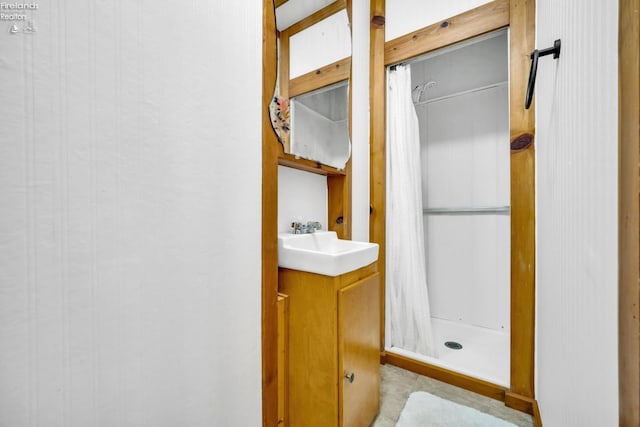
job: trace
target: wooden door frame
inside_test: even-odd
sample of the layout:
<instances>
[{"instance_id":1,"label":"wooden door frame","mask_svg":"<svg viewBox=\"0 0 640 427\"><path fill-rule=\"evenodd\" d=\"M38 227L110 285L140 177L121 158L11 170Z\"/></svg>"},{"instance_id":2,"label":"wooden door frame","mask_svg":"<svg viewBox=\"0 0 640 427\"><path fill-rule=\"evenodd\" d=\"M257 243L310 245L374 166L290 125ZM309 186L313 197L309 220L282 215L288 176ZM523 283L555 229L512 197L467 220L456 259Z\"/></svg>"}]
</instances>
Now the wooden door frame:
<instances>
[{"instance_id":1,"label":"wooden door frame","mask_svg":"<svg viewBox=\"0 0 640 427\"><path fill-rule=\"evenodd\" d=\"M371 0L370 124L371 142L371 212L370 237L372 241L380 244L378 270L381 274L381 361L391 363L503 401L508 406L533 414L536 405L534 391L535 271L535 203L534 108L524 110L524 100L530 62L529 56L535 44L535 0L496 0L388 42L384 40L385 0ZM385 191L386 175L385 160L386 82L386 66L508 26L510 30L510 84L511 200L511 374L509 389L414 360L384 353L384 338L385 288L384 283L385 261Z\"/></svg>"}]
</instances>

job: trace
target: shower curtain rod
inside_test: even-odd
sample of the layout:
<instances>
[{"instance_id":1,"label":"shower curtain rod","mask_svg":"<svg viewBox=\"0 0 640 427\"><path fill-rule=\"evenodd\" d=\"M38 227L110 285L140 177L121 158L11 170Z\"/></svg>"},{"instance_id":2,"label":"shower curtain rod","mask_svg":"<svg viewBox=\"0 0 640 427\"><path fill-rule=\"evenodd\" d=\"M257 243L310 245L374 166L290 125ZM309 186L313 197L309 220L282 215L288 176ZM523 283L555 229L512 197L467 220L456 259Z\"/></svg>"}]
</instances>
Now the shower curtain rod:
<instances>
[{"instance_id":1,"label":"shower curtain rod","mask_svg":"<svg viewBox=\"0 0 640 427\"><path fill-rule=\"evenodd\" d=\"M506 85L509 81L503 81L497 83L467 90L458 92L440 97L426 100L414 103L414 106L420 106L452 98L472 93L486 90Z\"/></svg>"}]
</instances>

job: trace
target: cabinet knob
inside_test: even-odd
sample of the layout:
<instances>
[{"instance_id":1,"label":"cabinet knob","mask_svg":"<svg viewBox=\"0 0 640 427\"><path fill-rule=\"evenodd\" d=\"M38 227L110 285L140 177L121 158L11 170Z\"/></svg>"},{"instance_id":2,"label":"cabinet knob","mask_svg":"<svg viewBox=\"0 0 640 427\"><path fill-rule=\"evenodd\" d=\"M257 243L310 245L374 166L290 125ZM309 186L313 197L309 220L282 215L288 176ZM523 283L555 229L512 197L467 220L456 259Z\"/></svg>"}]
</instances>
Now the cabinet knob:
<instances>
[{"instance_id":1,"label":"cabinet knob","mask_svg":"<svg viewBox=\"0 0 640 427\"><path fill-rule=\"evenodd\" d=\"M344 377L352 384L355 379L355 375L352 371L351 373L345 372L345 373Z\"/></svg>"}]
</instances>

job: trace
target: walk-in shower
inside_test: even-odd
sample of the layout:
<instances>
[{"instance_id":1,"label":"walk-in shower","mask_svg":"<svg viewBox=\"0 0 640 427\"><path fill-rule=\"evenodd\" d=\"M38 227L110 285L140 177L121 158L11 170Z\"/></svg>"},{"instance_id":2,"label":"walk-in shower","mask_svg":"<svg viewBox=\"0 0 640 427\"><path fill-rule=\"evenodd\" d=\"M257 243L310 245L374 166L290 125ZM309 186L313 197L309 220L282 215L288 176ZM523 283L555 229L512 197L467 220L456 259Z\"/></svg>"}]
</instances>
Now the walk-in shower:
<instances>
[{"instance_id":1,"label":"walk-in shower","mask_svg":"<svg viewBox=\"0 0 640 427\"><path fill-rule=\"evenodd\" d=\"M386 351L398 354L508 387L510 366L510 204L508 56L508 32L503 30L425 55L401 66L410 70L411 84L402 103L411 103L408 116L414 114L418 125L421 200L420 227L413 227L408 219L403 236L390 236L397 228L388 221L403 221L405 213L397 213L387 221L387 274ZM418 283L417 287L426 287L427 297L402 296L403 306L392 301L402 289L416 287L416 283L399 283L393 272L394 257L410 234L418 230L423 233L423 265L426 271L426 283ZM433 350L422 351L397 339L394 329L415 327L417 340L433 341ZM424 303L429 305L430 322L415 317L405 325L395 324L399 311L411 312ZM388 122L408 120L391 99L394 84L388 90ZM409 144L410 136L394 136L387 131L387 156L392 155L390 144ZM403 187L388 187L386 194L403 193ZM389 83L400 66L388 68ZM388 178L402 168L387 171Z\"/></svg>"}]
</instances>

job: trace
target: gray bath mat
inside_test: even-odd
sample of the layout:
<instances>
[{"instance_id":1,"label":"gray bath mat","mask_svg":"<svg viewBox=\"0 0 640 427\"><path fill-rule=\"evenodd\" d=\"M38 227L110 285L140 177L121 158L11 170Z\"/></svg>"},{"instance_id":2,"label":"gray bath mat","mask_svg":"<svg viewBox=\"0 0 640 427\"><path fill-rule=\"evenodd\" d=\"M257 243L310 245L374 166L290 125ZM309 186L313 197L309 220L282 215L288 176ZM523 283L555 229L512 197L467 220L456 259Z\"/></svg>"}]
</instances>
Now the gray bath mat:
<instances>
[{"instance_id":1,"label":"gray bath mat","mask_svg":"<svg viewBox=\"0 0 640 427\"><path fill-rule=\"evenodd\" d=\"M452 402L426 392L414 392L410 396L403 409L396 427L517 427L513 424L508 422L481 412L475 409Z\"/></svg>"}]
</instances>

